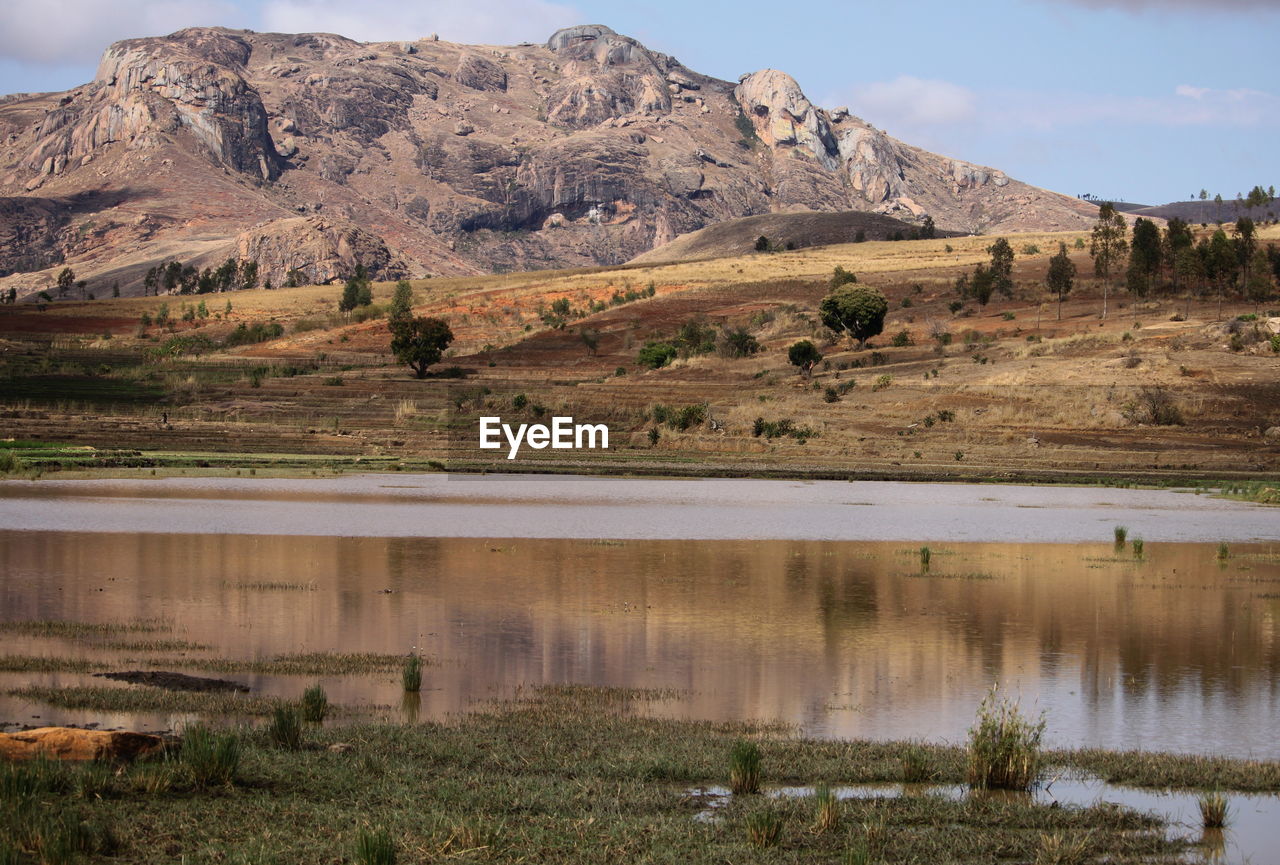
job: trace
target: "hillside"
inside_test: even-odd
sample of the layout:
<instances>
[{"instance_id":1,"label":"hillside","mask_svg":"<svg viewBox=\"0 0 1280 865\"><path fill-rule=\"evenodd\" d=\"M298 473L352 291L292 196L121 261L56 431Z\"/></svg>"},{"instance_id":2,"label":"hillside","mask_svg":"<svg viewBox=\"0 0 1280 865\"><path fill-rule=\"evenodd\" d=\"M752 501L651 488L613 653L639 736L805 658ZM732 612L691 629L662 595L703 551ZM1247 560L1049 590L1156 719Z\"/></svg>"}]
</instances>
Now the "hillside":
<instances>
[{"instance_id":1,"label":"hillside","mask_svg":"<svg viewBox=\"0 0 1280 865\"><path fill-rule=\"evenodd\" d=\"M765 69L730 82L708 77L605 27L592 25L561 29L542 45L470 46L434 40L365 44L331 34L282 34L191 27L166 37L125 40L106 49L94 81L65 93L22 95L0 99L0 288L30 298L69 265L94 295L139 294L147 268L173 258L200 269L233 258L258 262L260 279L280 286L292 269L303 282L321 282L351 273L358 262L380 279L619 264L687 233L728 219L801 209L829 212L857 210L918 223L929 214L940 228L963 232L1079 228L1093 219L1094 205L1026 185L993 169L933 154L893 139L844 109L829 112L812 104L790 75Z\"/></svg>"}]
</instances>

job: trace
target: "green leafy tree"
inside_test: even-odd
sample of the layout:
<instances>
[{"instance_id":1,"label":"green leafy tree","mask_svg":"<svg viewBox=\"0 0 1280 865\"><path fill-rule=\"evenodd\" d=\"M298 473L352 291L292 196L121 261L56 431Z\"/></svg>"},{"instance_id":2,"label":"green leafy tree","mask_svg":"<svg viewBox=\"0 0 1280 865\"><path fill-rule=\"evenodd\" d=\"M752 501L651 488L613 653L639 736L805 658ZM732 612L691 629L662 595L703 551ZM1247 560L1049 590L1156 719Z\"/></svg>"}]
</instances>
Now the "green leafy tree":
<instances>
[{"instance_id":1,"label":"green leafy tree","mask_svg":"<svg viewBox=\"0 0 1280 865\"><path fill-rule=\"evenodd\" d=\"M934 239L936 236L936 225L931 215L926 215L923 221L920 231L920 235L922 239Z\"/></svg>"},{"instance_id":2,"label":"green leafy tree","mask_svg":"<svg viewBox=\"0 0 1280 865\"><path fill-rule=\"evenodd\" d=\"M58 275L56 279L56 285L59 297L64 297L69 290L74 286L76 281L74 271L69 267L65 267Z\"/></svg>"},{"instance_id":3,"label":"green leafy tree","mask_svg":"<svg viewBox=\"0 0 1280 865\"><path fill-rule=\"evenodd\" d=\"M853 272L845 270L842 266L837 265L834 269L833 274L829 281L828 287L832 290L836 289L848 284L856 284L858 280L856 276Z\"/></svg>"},{"instance_id":4,"label":"green leafy tree","mask_svg":"<svg viewBox=\"0 0 1280 865\"><path fill-rule=\"evenodd\" d=\"M761 235L757 239L754 245L754 250L757 252L767 252L771 251L771 244L767 236Z\"/></svg>"},{"instance_id":5,"label":"green leafy tree","mask_svg":"<svg viewBox=\"0 0 1280 865\"><path fill-rule=\"evenodd\" d=\"M416 317L403 322L392 331L391 350L398 361L411 367L419 379L424 378L428 367L439 361L445 350L454 339L448 324L442 319L434 317Z\"/></svg>"},{"instance_id":6,"label":"green leafy tree","mask_svg":"<svg viewBox=\"0 0 1280 865\"><path fill-rule=\"evenodd\" d=\"M259 263L255 260L244 260L239 262L236 280L241 290L250 290L257 287L259 279Z\"/></svg>"},{"instance_id":7,"label":"green leafy tree","mask_svg":"<svg viewBox=\"0 0 1280 865\"><path fill-rule=\"evenodd\" d=\"M1179 256L1183 250L1190 249L1194 247L1194 236L1188 223L1174 216L1168 222L1165 233L1162 238L1162 248L1161 253L1163 262L1168 266L1173 290L1176 294L1182 286L1182 274L1177 264Z\"/></svg>"},{"instance_id":8,"label":"green leafy tree","mask_svg":"<svg viewBox=\"0 0 1280 865\"><path fill-rule=\"evenodd\" d=\"M1270 302L1275 296L1275 288L1272 279L1267 252L1263 249L1257 249L1250 264L1249 276L1245 278L1245 292L1248 299L1255 304L1255 312L1259 311L1262 304Z\"/></svg>"},{"instance_id":9,"label":"green leafy tree","mask_svg":"<svg viewBox=\"0 0 1280 865\"><path fill-rule=\"evenodd\" d=\"M412 318L413 294L412 287L408 280L401 280L396 284L388 313L388 325L393 331L398 323L405 322Z\"/></svg>"},{"instance_id":10,"label":"green leafy tree","mask_svg":"<svg viewBox=\"0 0 1280 865\"><path fill-rule=\"evenodd\" d=\"M813 368L822 361L823 356L810 340L801 340L789 347L788 354L789 363L798 367L805 378L810 377Z\"/></svg>"},{"instance_id":11,"label":"green leafy tree","mask_svg":"<svg viewBox=\"0 0 1280 865\"><path fill-rule=\"evenodd\" d=\"M1095 276L1103 281L1104 294L1103 301L1102 318L1106 319L1108 312L1109 279L1113 270L1124 258L1127 252L1127 225L1122 214L1116 211L1112 203L1105 202L1100 206L1098 219L1092 230L1090 250L1090 254L1094 262Z\"/></svg>"},{"instance_id":12,"label":"green leafy tree","mask_svg":"<svg viewBox=\"0 0 1280 865\"><path fill-rule=\"evenodd\" d=\"M1158 273L1162 260L1160 232L1155 223L1140 216L1134 223L1126 281L1128 289L1139 297L1145 297L1151 288Z\"/></svg>"},{"instance_id":13,"label":"green leafy tree","mask_svg":"<svg viewBox=\"0 0 1280 865\"><path fill-rule=\"evenodd\" d=\"M1254 221L1248 217L1239 217L1236 222L1233 239L1243 284L1247 286L1249 281L1251 266L1257 248L1256 229Z\"/></svg>"},{"instance_id":14,"label":"green leafy tree","mask_svg":"<svg viewBox=\"0 0 1280 865\"><path fill-rule=\"evenodd\" d=\"M1050 259L1046 282L1050 291L1057 295L1058 303L1057 318L1061 321L1061 308L1063 300L1070 292L1073 286L1076 273L1076 267L1069 257L1065 243L1060 243L1060 251Z\"/></svg>"},{"instance_id":15,"label":"green leafy tree","mask_svg":"<svg viewBox=\"0 0 1280 865\"><path fill-rule=\"evenodd\" d=\"M1209 240L1202 242L1198 249L1204 262L1206 276L1216 289L1218 301L1217 317L1222 318L1222 308L1226 287L1235 283L1239 266L1235 245L1222 229L1217 229Z\"/></svg>"},{"instance_id":16,"label":"green leafy tree","mask_svg":"<svg viewBox=\"0 0 1280 865\"><path fill-rule=\"evenodd\" d=\"M661 341L648 341L638 352L637 361L640 365L652 369L657 369L665 366L678 356L678 349L669 342Z\"/></svg>"},{"instance_id":17,"label":"green leafy tree","mask_svg":"<svg viewBox=\"0 0 1280 865\"><path fill-rule=\"evenodd\" d=\"M819 312L824 324L837 333L845 333L852 339L857 340L860 349L865 346L866 340L882 332L888 309L888 302L883 293L871 286L854 285L837 288L822 300L819 306Z\"/></svg>"},{"instance_id":18,"label":"green leafy tree","mask_svg":"<svg viewBox=\"0 0 1280 865\"><path fill-rule=\"evenodd\" d=\"M1014 258L1014 252L1011 246L1005 238L1001 237L996 240L987 250L991 257L990 271L992 283L992 289L999 292L1006 297L1011 297L1013 288L1012 269Z\"/></svg>"},{"instance_id":19,"label":"green leafy tree","mask_svg":"<svg viewBox=\"0 0 1280 865\"><path fill-rule=\"evenodd\" d=\"M979 302L984 307L988 304L992 296L996 283L996 276L987 265L979 264L975 268L972 278L968 285L968 294Z\"/></svg>"}]
</instances>

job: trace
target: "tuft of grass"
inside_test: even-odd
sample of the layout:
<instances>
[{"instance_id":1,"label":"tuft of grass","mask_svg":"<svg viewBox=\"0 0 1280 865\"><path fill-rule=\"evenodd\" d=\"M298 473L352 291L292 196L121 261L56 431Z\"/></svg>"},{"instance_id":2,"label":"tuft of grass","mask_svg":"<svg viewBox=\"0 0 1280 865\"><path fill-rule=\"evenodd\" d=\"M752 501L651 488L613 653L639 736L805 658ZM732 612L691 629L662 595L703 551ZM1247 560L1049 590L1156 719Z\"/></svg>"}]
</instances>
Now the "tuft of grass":
<instances>
[{"instance_id":1,"label":"tuft of grass","mask_svg":"<svg viewBox=\"0 0 1280 865\"><path fill-rule=\"evenodd\" d=\"M846 850L841 861L843 865L868 865L871 861L869 849L863 841L857 841L853 846Z\"/></svg>"},{"instance_id":2,"label":"tuft of grass","mask_svg":"<svg viewBox=\"0 0 1280 865\"><path fill-rule=\"evenodd\" d=\"M985 789L1030 790L1038 780L1042 758L1041 743L1046 723L1043 713L1037 721L1023 715L1017 702L1000 696L998 686L994 686L979 706L976 722L969 732L967 781L970 787Z\"/></svg>"},{"instance_id":3,"label":"tuft of grass","mask_svg":"<svg viewBox=\"0 0 1280 865\"><path fill-rule=\"evenodd\" d=\"M1144 542L1142 538L1134 538L1132 542L1132 551L1135 558L1140 559L1144 557Z\"/></svg>"},{"instance_id":4,"label":"tuft of grass","mask_svg":"<svg viewBox=\"0 0 1280 865\"><path fill-rule=\"evenodd\" d=\"M355 861L360 865L395 865L396 859L395 847L389 832L384 829L374 830L362 828L357 835L354 850Z\"/></svg>"},{"instance_id":5,"label":"tuft of grass","mask_svg":"<svg viewBox=\"0 0 1280 865\"><path fill-rule=\"evenodd\" d=\"M745 822L746 831L749 842L757 848L763 849L776 846L781 836L783 825L781 817L777 814L768 810L759 810L747 815Z\"/></svg>"},{"instance_id":6,"label":"tuft of grass","mask_svg":"<svg viewBox=\"0 0 1280 865\"><path fill-rule=\"evenodd\" d=\"M228 786L235 783L240 761L240 745L238 736L231 732L215 732L201 724L188 729L184 737L180 754L182 763L186 766L196 787ZM161 776L154 779L157 785L170 786L173 779Z\"/></svg>"},{"instance_id":7,"label":"tuft of grass","mask_svg":"<svg viewBox=\"0 0 1280 865\"><path fill-rule=\"evenodd\" d=\"M317 684L306 689L303 694L300 706L302 717L306 722L318 724L323 722L328 712L328 699L323 687Z\"/></svg>"},{"instance_id":8,"label":"tuft of grass","mask_svg":"<svg viewBox=\"0 0 1280 865\"><path fill-rule=\"evenodd\" d=\"M1230 548L1226 542L1220 542L1217 551L1217 559L1220 561L1225 561L1231 557Z\"/></svg>"},{"instance_id":9,"label":"tuft of grass","mask_svg":"<svg viewBox=\"0 0 1280 865\"><path fill-rule=\"evenodd\" d=\"M901 759L902 771L902 780L906 783L923 783L932 779L932 773L930 768L928 751L923 747L917 744L909 744L903 751Z\"/></svg>"},{"instance_id":10,"label":"tuft of grass","mask_svg":"<svg viewBox=\"0 0 1280 865\"><path fill-rule=\"evenodd\" d=\"M839 800L826 782L817 785L815 792L816 813L814 828L816 832L826 832L835 830L839 824Z\"/></svg>"},{"instance_id":11,"label":"tuft of grass","mask_svg":"<svg viewBox=\"0 0 1280 865\"><path fill-rule=\"evenodd\" d=\"M735 742L730 753L730 789L734 795L748 795L758 793L760 788L760 774L761 752L755 743L743 740Z\"/></svg>"},{"instance_id":12,"label":"tuft of grass","mask_svg":"<svg viewBox=\"0 0 1280 865\"><path fill-rule=\"evenodd\" d=\"M267 735L270 742L277 747L286 750L299 750L302 745L302 709L295 705L282 705L275 708L267 728Z\"/></svg>"},{"instance_id":13,"label":"tuft of grass","mask_svg":"<svg viewBox=\"0 0 1280 865\"><path fill-rule=\"evenodd\" d=\"M920 562L922 571L928 571L930 567L932 553L928 546L922 546L919 551Z\"/></svg>"},{"instance_id":14,"label":"tuft of grass","mask_svg":"<svg viewBox=\"0 0 1280 865\"><path fill-rule=\"evenodd\" d=\"M1116 525L1113 530L1115 549L1122 549L1126 544L1128 529L1122 525Z\"/></svg>"},{"instance_id":15,"label":"tuft of grass","mask_svg":"<svg viewBox=\"0 0 1280 865\"><path fill-rule=\"evenodd\" d=\"M1230 817L1227 797L1221 792L1214 791L1203 794L1198 798L1198 804L1204 828L1209 829L1220 829L1226 827Z\"/></svg>"},{"instance_id":16,"label":"tuft of grass","mask_svg":"<svg viewBox=\"0 0 1280 865\"><path fill-rule=\"evenodd\" d=\"M421 691L422 673L422 661L418 655L412 654L405 661L401 673L401 678L404 692L415 693Z\"/></svg>"},{"instance_id":17,"label":"tuft of grass","mask_svg":"<svg viewBox=\"0 0 1280 865\"><path fill-rule=\"evenodd\" d=\"M1082 865L1089 860L1089 849L1092 838L1090 832L1073 838L1059 832L1041 834L1036 850L1035 865Z\"/></svg>"}]
</instances>

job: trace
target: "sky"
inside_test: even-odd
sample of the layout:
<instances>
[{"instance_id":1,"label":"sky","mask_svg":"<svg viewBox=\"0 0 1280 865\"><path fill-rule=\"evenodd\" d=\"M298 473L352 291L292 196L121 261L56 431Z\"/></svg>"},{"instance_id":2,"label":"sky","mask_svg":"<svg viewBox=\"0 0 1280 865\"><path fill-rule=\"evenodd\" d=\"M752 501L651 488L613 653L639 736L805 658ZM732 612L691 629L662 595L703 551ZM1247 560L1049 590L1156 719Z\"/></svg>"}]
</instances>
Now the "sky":
<instances>
[{"instance_id":1,"label":"sky","mask_svg":"<svg viewBox=\"0 0 1280 865\"><path fill-rule=\"evenodd\" d=\"M978 4L918 0L900 3L812 0L799 6L752 0L734 2L549 0L77 0L0 0L0 93L63 90L91 80L102 50L116 39L164 34L185 26L213 25L281 32L328 31L363 40L413 39L435 32L448 41L496 44L543 41L558 27L581 23L601 23L675 57L691 69L733 81L746 72L772 67L792 74L812 101L828 108L842 106L899 139L953 157L1003 170L1015 178L1067 194L1154 204L1189 198L1203 189L1229 199L1256 186L1280 185L1280 49L1280 0L1000 0Z\"/></svg>"}]
</instances>

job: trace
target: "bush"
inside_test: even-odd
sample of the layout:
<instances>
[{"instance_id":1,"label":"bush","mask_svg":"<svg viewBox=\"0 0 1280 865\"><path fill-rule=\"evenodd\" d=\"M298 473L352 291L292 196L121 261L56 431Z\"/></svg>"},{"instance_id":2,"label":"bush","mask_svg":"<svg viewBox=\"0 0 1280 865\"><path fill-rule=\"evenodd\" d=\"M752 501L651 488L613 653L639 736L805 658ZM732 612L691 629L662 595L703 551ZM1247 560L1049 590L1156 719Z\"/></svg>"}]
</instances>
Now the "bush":
<instances>
[{"instance_id":1,"label":"bush","mask_svg":"<svg viewBox=\"0 0 1280 865\"><path fill-rule=\"evenodd\" d=\"M225 339L224 344L227 347L259 343L282 336L284 332L283 326L276 321L269 322L255 322L250 325L243 323L238 324L236 329Z\"/></svg>"},{"instance_id":2,"label":"bush","mask_svg":"<svg viewBox=\"0 0 1280 865\"><path fill-rule=\"evenodd\" d=\"M1164 387L1150 387L1141 389L1135 399L1122 406L1122 415L1132 423L1163 426L1176 425L1185 425L1185 419L1180 409L1169 392Z\"/></svg>"},{"instance_id":3,"label":"bush","mask_svg":"<svg viewBox=\"0 0 1280 865\"><path fill-rule=\"evenodd\" d=\"M744 328L737 328L732 330L726 330L722 335L719 351L722 356L730 358L741 358L756 354L762 349L758 340Z\"/></svg>"},{"instance_id":4,"label":"bush","mask_svg":"<svg viewBox=\"0 0 1280 865\"><path fill-rule=\"evenodd\" d=\"M824 389L823 398L826 403L834 403L839 401L840 397L838 390L835 387L829 386Z\"/></svg>"},{"instance_id":5,"label":"bush","mask_svg":"<svg viewBox=\"0 0 1280 865\"><path fill-rule=\"evenodd\" d=\"M652 369L662 368L671 362L678 354L677 348L669 342L659 341L649 341L640 350L637 357L637 364Z\"/></svg>"},{"instance_id":6,"label":"bush","mask_svg":"<svg viewBox=\"0 0 1280 865\"><path fill-rule=\"evenodd\" d=\"M1280 353L1280 334L1271 335L1269 342L1271 351L1278 353Z\"/></svg>"},{"instance_id":7,"label":"bush","mask_svg":"<svg viewBox=\"0 0 1280 865\"><path fill-rule=\"evenodd\" d=\"M905 347L915 345L908 330L904 329L893 336L891 340L891 345L895 347Z\"/></svg>"},{"instance_id":8,"label":"bush","mask_svg":"<svg viewBox=\"0 0 1280 865\"><path fill-rule=\"evenodd\" d=\"M1001 696L994 686L979 706L976 725L969 730L967 780L971 788L1018 790L1030 790L1038 780L1041 764L1041 743L1046 723L1043 713L1037 721L1024 717L1016 701Z\"/></svg>"}]
</instances>

